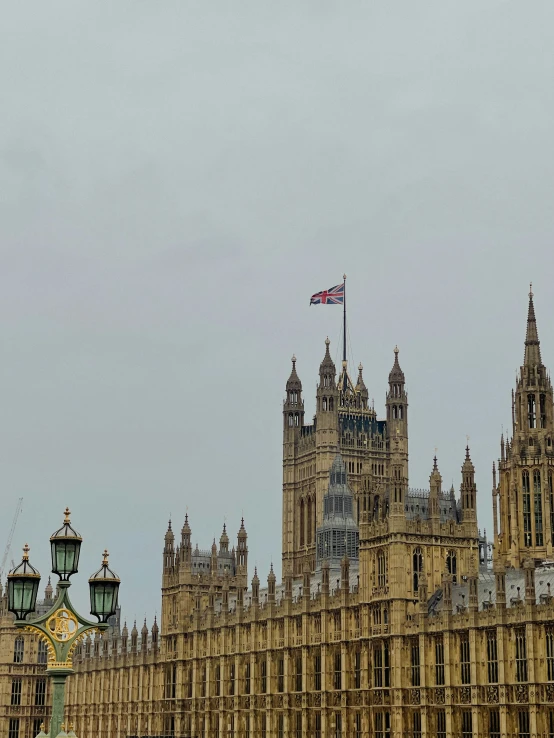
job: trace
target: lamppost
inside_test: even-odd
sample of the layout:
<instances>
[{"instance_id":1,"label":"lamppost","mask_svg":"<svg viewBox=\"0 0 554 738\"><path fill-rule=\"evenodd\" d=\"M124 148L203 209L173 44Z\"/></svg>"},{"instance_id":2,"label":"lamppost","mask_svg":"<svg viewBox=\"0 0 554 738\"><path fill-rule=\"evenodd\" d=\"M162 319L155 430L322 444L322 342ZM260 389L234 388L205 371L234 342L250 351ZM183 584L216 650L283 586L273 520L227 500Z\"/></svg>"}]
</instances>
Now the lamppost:
<instances>
[{"instance_id":1,"label":"lamppost","mask_svg":"<svg viewBox=\"0 0 554 738\"><path fill-rule=\"evenodd\" d=\"M89 578L91 614L97 618L97 623L86 620L76 612L69 598L70 577L77 572L82 538L72 527L70 521L70 511L66 507L64 523L51 537L52 572L59 576L57 599L51 609L44 615L29 622L25 619L35 611L40 575L29 561L29 546L25 544L22 562L8 574L8 608L16 617L15 626L36 634L47 645L48 653L47 673L52 681L52 715L48 737L56 738L63 722L64 710L65 684L68 675L74 672L72 660L75 648L86 633L94 631L101 633L108 628L108 619L116 612L120 580L108 566L108 552L104 551L101 568Z\"/></svg>"}]
</instances>

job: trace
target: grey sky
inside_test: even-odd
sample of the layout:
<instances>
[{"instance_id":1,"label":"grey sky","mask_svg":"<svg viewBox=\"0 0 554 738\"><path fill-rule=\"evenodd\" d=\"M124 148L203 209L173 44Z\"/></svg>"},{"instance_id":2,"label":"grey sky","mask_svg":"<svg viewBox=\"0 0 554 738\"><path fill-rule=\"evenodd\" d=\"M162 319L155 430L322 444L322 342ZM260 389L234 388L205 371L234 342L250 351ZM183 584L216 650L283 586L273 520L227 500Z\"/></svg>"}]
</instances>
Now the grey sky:
<instances>
[{"instance_id":1,"label":"grey sky","mask_svg":"<svg viewBox=\"0 0 554 738\"><path fill-rule=\"evenodd\" d=\"M544 362L554 369L552 307L554 55L552 1L399 2L73 2L4 3L0 33L0 302L2 403L0 484L2 489L1 540L6 536L19 495L26 499L12 554L28 539L33 562L47 575L48 537L58 526L66 503L85 542L77 601L86 610L86 579L98 564L105 545L123 582L121 598L127 620L159 611L161 551L169 513L179 531L188 505L194 541L207 548L226 518L234 536L244 510L251 560L266 577L271 557L281 569L281 405L292 352L296 353L309 416L313 413L316 376L328 333L335 353L340 332L340 308L308 308L309 295L348 277L349 326L354 362L364 362L366 383L381 415L394 346L398 342L410 400L410 485L427 486L435 445L445 486L459 483L467 433L477 470L480 527L491 528L491 464L498 455L501 427L510 421L510 392L522 357L529 280L533 281Z\"/></svg>"}]
</instances>

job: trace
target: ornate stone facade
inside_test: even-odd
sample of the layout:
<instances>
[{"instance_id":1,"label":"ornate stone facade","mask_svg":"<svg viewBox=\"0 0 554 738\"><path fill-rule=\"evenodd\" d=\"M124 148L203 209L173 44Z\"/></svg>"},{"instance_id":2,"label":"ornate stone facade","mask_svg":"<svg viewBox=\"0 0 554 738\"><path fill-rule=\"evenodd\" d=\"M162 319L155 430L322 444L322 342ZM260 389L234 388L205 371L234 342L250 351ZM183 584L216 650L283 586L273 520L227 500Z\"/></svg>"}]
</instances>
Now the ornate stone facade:
<instances>
[{"instance_id":1,"label":"ornate stone facade","mask_svg":"<svg viewBox=\"0 0 554 738\"><path fill-rule=\"evenodd\" d=\"M187 517L178 544L170 525L164 539L161 631L138 630L81 645L68 689L68 715L74 720L77 735L116 738L131 736L196 736L200 738L343 738L512 736L554 738L554 565L547 562L552 548L548 480L554 453L548 439L554 437L552 394L540 356L533 301L530 297L524 368L514 400L514 437L501 450L500 483L493 478L495 533L494 569L488 568L477 526L477 492L469 448L463 457L460 492L444 491L436 458L432 466L429 491L415 491L408 488L408 402L397 350L389 379L385 419L379 419L369 403L361 368L355 386L344 362L338 380L328 345L320 369L314 423L305 424L301 384L294 359L283 409L283 580L278 584L272 568L262 589L256 570L248 590L248 540L243 520L231 551L226 528L210 551L193 550ZM334 553L327 558L316 557L316 540ZM13 649L13 631L6 627L0 636ZM539 428L533 427L523 409L539 418ZM518 430L526 417L529 430ZM522 478L528 470L531 487Z\"/></svg>"}]
</instances>

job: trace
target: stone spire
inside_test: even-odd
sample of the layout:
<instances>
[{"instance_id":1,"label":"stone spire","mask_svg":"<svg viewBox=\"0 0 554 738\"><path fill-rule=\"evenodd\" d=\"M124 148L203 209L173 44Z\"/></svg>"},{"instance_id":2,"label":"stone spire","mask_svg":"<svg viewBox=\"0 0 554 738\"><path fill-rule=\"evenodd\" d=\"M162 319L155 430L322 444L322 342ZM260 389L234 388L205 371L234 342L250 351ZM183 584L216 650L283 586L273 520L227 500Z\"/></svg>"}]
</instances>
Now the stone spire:
<instances>
[{"instance_id":1,"label":"stone spire","mask_svg":"<svg viewBox=\"0 0 554 738\"><path fill-rule=\"evenodd\" d=\"M524 365L529 367L538 366L542 364L536 319L533 298L532 285L530 285L528 315L525 342Z\"/></svg>"},{"instance_id":2,"label":"stone spire","mask_svg":"<svg viewBox=\"0 0 554 738\"><path fill-rule=\"evenodd\" d=\"M429 517L438 521L440 520L440 503L442 479L438 467L436 454L433 460L433 468L430 477L429 513Z\"/></svg>"},{"instance_id":3,"label":"stone spire","mask_svg":"<svg viewBox=\"0 0 554 738\"><path fill-rule=\"evenodd\" d=\"M222 534L220 538L220 553L228 553L229 542L229 538L226 529L226 523L224 523L223 528Z\"/></svg>"},{"instance_id":4,"label":"stone spire","mask_svg":"<svg viewBox=\"0 0 554 738\"><path fill-rule=\"evenodd\" d=\"M405 377L404 373L400 367L398 358L399 352L398 346L396 346L394 350L395 357L393 366L389 374L389 384L395 384L393 383L401 384L405 384Z\"/></svg>"}]
</instances>

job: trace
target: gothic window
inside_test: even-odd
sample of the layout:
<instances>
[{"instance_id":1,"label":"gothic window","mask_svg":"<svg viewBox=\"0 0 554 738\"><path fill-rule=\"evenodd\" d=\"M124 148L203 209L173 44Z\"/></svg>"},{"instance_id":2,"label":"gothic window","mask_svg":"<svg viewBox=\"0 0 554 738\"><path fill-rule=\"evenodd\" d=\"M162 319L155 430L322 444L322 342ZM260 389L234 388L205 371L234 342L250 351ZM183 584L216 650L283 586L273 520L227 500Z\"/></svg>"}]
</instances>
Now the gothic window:
<instances>
[{"instance_id":1,"label":"gothic window","mask_svg":"<svg viewBox=\"0 0 554 738\"><path fill-rule=\"evenodd\" d=\"M469 636L467 632L460 634L460 657L461 683L464 685L470 684L471 677L470 662L470 649Z\"/></svg>"},{"instance_id":2,"label":"gothic window","mask_svg":"<svg viewBox=\"0 0 554 738\"><path fill-rule=\"evenodd\" d=\"M284 658L280 656L277 660L277 691L280 693L284 692Z\"/></svg>"},{"instance_id":3,"label":"gothic window","mask_svg":"<svg viewBox=\"0 0 554 738\"><path fill-rule=\"evenodd\" d=\"M446 738L446 714L445 709L438 709L437 712L437 738Z\"/></svg>"},{"instance_id":4,"label":"gothic window","mask_svg":"<svg viewBox=\"0 0 554 738\"><path fill-rule=\"evenodd\" d=\"M530 429L535 428L535 398L534 394L528 394L528 425Z\"/></svg>"},{"instance_id":5,"label":"gothic window","mask_svg":"<svg viewBox=\"0 0 554 738\"><path fill-rule=\"evenodd\" d=\"M393 419L397 419L397 407L393 405L392 412Z\"/></svg>"},{"instance_id":6,"label":"gothic window","mask_svg":"<svg viewBox=\"0 0 554 738\"><path fill-rule=\"evenodd\" d=\"M554 544L554 485L553 472L549 470L548 477L548 487L550 503L550 511L551 533L551 539Z\"/></svg>"},{"instance_id":7,"label":"gothic window","mask_svg":"<svg viewBox=\"0 0 554 738\"><path fill-rule=\"evenodd\" d=\"M15 640L14 647L14 652L13 663L22 663L24 656L24 639L22 636L18 636Z\"/></svg>"},{"instance_id":8,"label":"gothic window","mask_svg":"<svg viewBox=\"0 0 554 738\"><path fill-rule=\"evenodd\" d=\"M361 652L357 649L355 653L354 668L354 689L361 689Z\"/></svg>"},{"instance_id":9,"label":"gothic window","mask_svg":"<svg viewBox=\"0 0 554 738\"><path fill-rule=\"evenodd\" d=\"M342 665L341 652L336 652L334 660L334 690L342 690Z\"/></svg>"},{"instance_id":10,"label":"gothic window","mask_svg":"<svg viewBox=\"0 0 554 738\"><path fill-rule=\"evenodd\" d=\"M398 419L402 420L403 418L403 408L404 407L400 406L398 408Z\"/></svg>"},{"instance_id":11,"label":"gothic window","mask_svg":"<svg viewBox=\"0 0 554 738\"><path fill-rule=\"evenodd\" d=\"M383 687L383 658L382 645L383 644L379 643L374 646L373 651L373 687Z\"/></svg>"},{"instance_id":12,"label":"gothic window","mask_svg":"<svg viewBox=\"0 0 554 738\"><path fill-rule=\"evenodd\" d=\"M295 413L294 420L294 425L298 427L299 425L299 414L297 413Z\"/></svg>"},{"instance_id":13,"label":"gothic window","mask_svg":"<svg viewBox=\"0 0 554 738\"><path fill-rule=\"evenodd\" d=\"M554 629L551 627L547 627L546 632L546 650L547 672L547 681L554 681Z\"/></svg>"},{"instance_id":14,"label":"gothic window","mask_svg":"<svg viewBox=\"0 0 554 738\"><path fill-rule=\"evenodd\" d=\"M297 655L295 663L295 692L302 692L302 655Z\"/></svg>"},{"instance_id":15,"label":"gothic window","mask_svg":"<svg viewBox=\"0 0 554 738\"><path fill-rule=\"evenodd\" d=\"M539 469L533 471L534 491L534 505L535 527L535 541L537 546L543 546L543 531L542 508L541 474Z\"/></svg>"},{"instance_id":16,"label":"gothic window","mask_svg":"<svg viewBox=\"0 0 554 738\"><path fill-rule=\"evenodd\" d=\"M215 696L220 696L221 694L221 669L220 665L217 665L215 669L215 676L214 674L215 682Z\"/></svg>"},{"instance_id":17,"label":"gothic window","mask_svg":"<svg viewBox=\"0 0 554 738\"><path fill-rule=\"evenodd\" d=\"M327 399L325 396L322 401L322 410L325 411L327 410Z\"/></svg>"},{"instance_id":18,"label":"gothic window","mask_svg":"<svg viewBox=\"0 0 554 738\"><path fill-rule=\"evenodd\" d=\"M295 738L302 738L303 733L302 730L302 714L300 711L296 713L296 725Z\"/></svg>"},{"instance_id":19,"label":"gothic window","mask_svg":"<svg viewBox=\"0 0 554 738\"><path fill-rule=\"evenodd\" d=\"M543 393L540 396L540 427L545 429L546 425L546 397Z\"/></svg>"},{"instance_id":20,"label":"gothic window","mask_svg":"<svg viewBox=\"0 0 554 738\"><path fill-rule=\"evenodd\" d=\"M41 640L38 645L38 659L37 657L38 664L47 664L48 654L47 644Z\"/></svg>"},{"instance_id":21,"label":"gothic window","mask_svg":"<svg viewBox=\"0 0 554 738\"><path fill-rule=\"evenodd\" d=\"M419 709L413 711L412 718L412 726L413 730L412 732L413 738L421 738L422 734L421 729L421 714Z\"/></svg>"},{"instance_id":22,"label":"gothic window","mask_svg":"<svg viewBox=\"0 0 554 738\"><path fill-rule=\"evenodd\" d=\"M526 636L524 628L516 630L516 682L527 682L527 666L526 643Z\"/></svg>"},{"instance_id":23,"label":"gothic window","mask_svg":"<svg viewBox=\"0 0 554 738\"><path fill-rule=\"evenodd\" d=\"M412 686L416 687L420 687L420 659L419 640L417 637L411 640L411 682Z\"/></svg>"},{"instance_id":24,"label":"gothic window","mask_svg":"<svg viewBox=\"0 0 554 738\"><path fill-rule=\"evenodd\" d=\"M498 708L492 708L489 712L489 738L500 738L501 734L500 729L500 713Z\"/></svg>"},{"instance_id":25,"label":"gothic window","mask_svg":"<svg viewBox=\"0 0 554 738\"><path fill-rule=\"evenodd\" d=\"M385 587L387 580L386 559L384 551L380 550L377 555L377 562L378 584L379 587Z\"/></svg>"},{"instance_id":26,"label":"gothic window","mask_svg":"<svg viewBox=\"0 0 554 738\"><path fill-rule=\"evenodd\" d=\"M288 423L289 427L293 427L293 414L291 413L289 413L288 418Z\"/></svg>"},{"instance_id":27,"label":"gothic window","mask_svg":"<svg viewBox=\"0 0 554 738\"><path fill-rule=\"evenodd\" d=\"M443 686L445 683L444 658L444 647L443 636L441 635L436 637L435 644L435 682L437 686Z\"/></svg>"},{"instance_id":28,"label":"gothic window","mask_svg":"<svg viewBox=\"0 0 554 738\"><path fill-rule=\"evenodd\" d=\"M413 593L416 594L419 590L419 583L420 577L423 571L423 558L422 553L419 547L414 550L413 557Z\"/></svg>"},{"instance_id":29,"label":"gothic window","mask_svg":"<svg viewBox=\"0 0 554 738\"><path fill-rule=\"evenodd\" d=\"M165 699L173 699L176 697L177 667L176 663L170 663L166 664L165 675Z\"/></svg>"},{"instance_id":30,"label":"gothic window","mask_svg":"<svg viewBox=\"0 0 554 738\"><path fill-rule=\"evenodd\" d=\"M331 396L329 399L329 411L333 411L334 409L334 400Z\"/></svg>"},{"instance_id":31,"label":"gothic window","mask_svg":"<svg viewBox=\"0 0 554 738\"><path fill-rule=\"evenodd\" d=\"M455 551L452 550L448 552L446 561L447 565L447 569L448 573L452 576L453 583L457 583L457 557Z\"/></svg>"},{"instance_id":32,"label":"gothic window","mask_svg":"<svg viewBox=\"0 0 554 738\"><path fill-rule=\"evenodd\" d=\"M467 709L462 711L462 738L473 738L472 712L473 711Z\"/></svg>"},{"instance_id":33,"label":"gothic window","mask_svg":"<svg viewBox=\"0 0 554 738\"><path fill-rule=\"evenodd\" d=\"M530 487L529 472L525 469L522 473L523 510L524 536L524 545L529 548L532 545L531 532L531 510Z\"/></svg>"},{"instance_id":34,"label":"gothic window","mask_svg":"<svg viewBox=\"0 0 554 738\"><path fill-rule=\"evenodd\" d=\"M20 722L19 718L10 718L9 723L8 734L8 738L19 738L19 734Z\"/></svg>"},{"instance_id":35,"label":"gothic window","mask_svg":"<svg viewBox=\"0 0 554 738\"><path fill-rule=\"evenodd\" d=\"M341 713L337 712L335 714L335 738L342 738L342 717Z\"/></svg>"},{"instance_id":36,"label":"gothic window","mask_svg":"<svg viewBox=\"0 0 554 738\"><path fill-rule=\"evenodd\" d=\"M354 738L362 738L362 717L360 712L356 712L354 718Z\"/></svg>"},{"instance_id":37,"label":"gothic window","mask_svg":"<svg viewBox=\"0 0 554 738\"><path fill-rule=\"evenodd\" d=\"M314 691L321 691L321 656L318 652L314 657Z\"/></svg>"},{"instance_id":38,"label":"gothic window","mask_svg":"<svg viewBox=\"0 0 554 738\"><path fill-rule=\"evenodd\" d=\"M229 673L229 694L234 696L235 692L235 665L231 663Z\"/></svg>"},{"instance_id":39,"label":"gothic window","mask_svg":"<svg viewBox=\"0 0 554 738\"><path fill-rule=\"evenodd\" d=\"M486 632L487 646L487 674L489 683L493 684L498 682L498 667L497 644L496 630L490 630Z\"/></svg>"},{"instance_id":40,"label":"gothic window","mask_svg":"<svg viewBox=\"0 0 554 738\"><path fill-rule=\"evenodd\" d=\"M518 738L530 738L530 734L529 713L528 709L520 708L518 711Z\"/></svg>"},{"instance_id":41,"label":"gothic window","mask_svg":"<svg viewBox=\"0 0 554 738\"><path fill-rule=\"evenodd\" d=\"M41 707L45 706L46 690L46 678L41 678L36 681L35 690L35 705Z\"/></svg>"},{"instance_id":42,"label":"gothic window","mask_svg":"<svg viewBox=\"0 0 554 738\"><path fill-rule=\"evenodd\" d=\"M304 546L304 542L305 534L304 536L305 516L305 504L303 498L300 502L300 546Z\"/></svg>"},{"instance_id":43,"label":"gothic window","mask_svg":"<svg viewBox=\"0 0 554 738\"><path fill-rule=\"evenodd\" d=\"M12 679L11 688L11 706L21 706L22 679L19 677Z\"/></svg>"}]
</instances>

